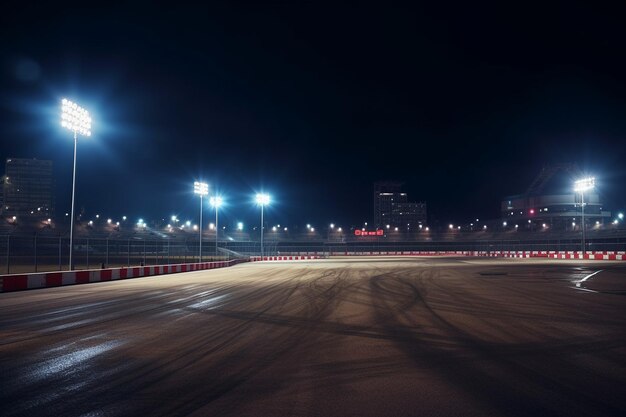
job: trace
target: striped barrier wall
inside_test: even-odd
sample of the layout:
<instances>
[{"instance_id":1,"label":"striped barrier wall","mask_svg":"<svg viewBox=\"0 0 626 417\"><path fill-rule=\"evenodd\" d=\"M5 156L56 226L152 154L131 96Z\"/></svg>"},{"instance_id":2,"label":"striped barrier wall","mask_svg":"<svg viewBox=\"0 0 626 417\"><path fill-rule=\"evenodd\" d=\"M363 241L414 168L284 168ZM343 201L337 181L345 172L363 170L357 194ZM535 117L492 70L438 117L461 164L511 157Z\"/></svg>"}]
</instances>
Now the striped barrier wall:
<instances>
[{"instance_id":1,"label":"striped barrier wall","mask_svg":"<svg viewBox=\"0 0 626 417\"><path fill-rule=\"evenodd\" d=\"M299 253L286 253L280 256L264 257L264 260L293 260L316 259L331 256L460 256L483 257L522 258L541 258L564 259L614 260L626 260L626 252L618 251L588 251L584 253L572 251L567 252L565 251L343 251L341 252L332 252L328 253L316 252L314 256L309 252L306 256ZM254 257L250 260L261 261L260 257Z\"/></svg>"},{"instance_id":2,"label":"striped barrier wall","mask_svg":"<svg viewBox=\"0 0 626 417\"><path fill-rule=\"evenodd\" d=\"M284 255L280 256L264 256L261 260L261 256L254 256L250 257L250 262L265 261L283 261L302 260L306 260L319 259L322 257L319 255Z\"/></svg>"},{"instance_id":3,"label":"striped barrier wall","mask_svg":"<svg viewBox=\"0 0 626 417\"><path fill-rule=\"evenodd\" d=\"M133 267L59 272L52 272L6 275L0 276L0 292L9 292L30 289L54 287L68 285L82 284L160 275L174 273L195 271L228 267L248 260L232 260L226 261L210 262Z\"/></svg>"}]
</instances>

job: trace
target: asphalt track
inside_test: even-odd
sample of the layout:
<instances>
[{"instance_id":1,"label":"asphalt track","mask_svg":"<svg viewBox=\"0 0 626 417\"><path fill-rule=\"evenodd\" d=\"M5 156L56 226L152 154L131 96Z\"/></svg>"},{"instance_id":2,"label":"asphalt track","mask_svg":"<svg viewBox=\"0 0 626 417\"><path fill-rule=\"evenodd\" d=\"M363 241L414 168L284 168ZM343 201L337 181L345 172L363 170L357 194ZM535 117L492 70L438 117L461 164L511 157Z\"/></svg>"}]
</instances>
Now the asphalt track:
<instances>
[{"instance_id":1,"label":"asphalt track","mask_svg":"<svg viewBox=\"0 0 626 417\"><path fill-rule=\"evenodd\" d=\"M230 268L94 284L0 294L0 415L5 416L412 416L525 416L558 415L618 416L626 414L626 268L618 263L527 259L416 258L377 258L243 264Z\"/></svg>"}]
</instances>

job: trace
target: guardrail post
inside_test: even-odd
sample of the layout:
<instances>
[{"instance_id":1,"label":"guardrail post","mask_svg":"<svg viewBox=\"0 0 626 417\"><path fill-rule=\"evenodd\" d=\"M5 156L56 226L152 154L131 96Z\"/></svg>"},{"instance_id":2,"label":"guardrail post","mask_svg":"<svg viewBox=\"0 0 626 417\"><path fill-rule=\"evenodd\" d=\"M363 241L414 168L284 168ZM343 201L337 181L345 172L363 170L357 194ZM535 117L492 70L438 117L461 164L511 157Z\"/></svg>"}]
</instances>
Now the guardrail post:
<instances>
[{"instance_id":1,"label":"guardrail post","mask_svg":"<svg viewBox=\"0 0 626 417\"><path fill-rule=\"evenodd\" d=\"M59 248L58 253L59 251L58 262L58 270L61 271L61 266L62 246L62 239L60 235L59 236Z\"/></svg>"},{"instance_id":2,"label":"guardrail post","mask_svg":"<svg viewBox=\"0 0 626 417\"><path fill-rule=\"evenodd\" d=\"M7 239L6 258L6 266L7 274L11 273L10 272L10 235L7 235Z\"/></svg>"},{"instance_id":3,"label":"guardrail post","mask_svg":"<svg viewBox=\"0 0 626 417\"><path fill-rule=\"evenodd\" d=\"M37 248L37 235L35 232L34 239L34 254L35 268L35 272L38 272L38 267Z\"/></svg>"}]
</instances>

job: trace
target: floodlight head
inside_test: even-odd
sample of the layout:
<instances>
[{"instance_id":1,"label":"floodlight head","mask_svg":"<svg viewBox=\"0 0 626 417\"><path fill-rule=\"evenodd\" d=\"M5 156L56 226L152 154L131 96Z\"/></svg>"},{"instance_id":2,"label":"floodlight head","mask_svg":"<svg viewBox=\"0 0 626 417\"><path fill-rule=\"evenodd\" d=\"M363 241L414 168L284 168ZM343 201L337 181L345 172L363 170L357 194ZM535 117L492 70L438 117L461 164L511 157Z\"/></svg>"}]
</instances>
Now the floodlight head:
<instances>
[{"instance_id":1,"label":"floodlight head","mask_svg":"<svg viewBox=\"0 0 626 417\"><path fill-rule=\"evenodd\" d=\"M270 202L270 196L267 194L262 194L262 193L256 195L256 199L255 199L257 204L263 206L268 205Z\"/></svg>"},{"instance_id":2,"label":"floodlight head","mask_svg":"<svg viewBox=\"0 0 626 417\"><path fill-rule=\"evenodd\" d=\"M208 184L206 183L196 181L195 183L194 181L194 193L199 195L202 196L208 195Z\"/></svg>"},{"instance_id":3,"label":"floodlight head","mask_svg":"<svg viewBox=\"0 0 626 417\"><path fill-rule=\"evenodd\" d=\"M222 205L223 201L222 197L218 196L215 196L210 198L210 204L215 207L218 208Z\"/></svg>"},{"instance_id":4,"label":"floodlight head","mask_svg":"<svg viewBox=\"0 0 626 417\"><path fill-rule=\"evenodd\" d=\"M83 136L91 136L91 118L88 111L72 102L64 98L62 101L61 126Z\"/></svg>"},{"instance_id":5,"label":"floodlight head","mask_svg":"<svg viewBox=\"0 0 626 417\"><path fill-rule=\"evenodd\" d=\"M574 191L582 193L583 192L594 188L595 184L595 178L593 177L587 177L589 178L585 178L575 181L574 186Z\"/></svg>"}]
</instances>

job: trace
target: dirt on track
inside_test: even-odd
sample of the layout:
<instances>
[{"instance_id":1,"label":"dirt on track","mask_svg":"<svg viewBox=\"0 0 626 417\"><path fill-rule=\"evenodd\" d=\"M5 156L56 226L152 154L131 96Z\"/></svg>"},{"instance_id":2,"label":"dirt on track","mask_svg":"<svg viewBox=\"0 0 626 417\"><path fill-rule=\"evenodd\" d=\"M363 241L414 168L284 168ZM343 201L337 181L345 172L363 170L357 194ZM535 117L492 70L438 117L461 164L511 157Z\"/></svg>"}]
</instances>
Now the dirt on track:
<instances>
[{"instance_id":1,"label":"dirt on track","mask_svg":"<svg viewBox=\"0 0 626 417\"><path fill-rule=\"evenodd\" d=\"M553 260L442 258L364 258L242 264L231 268L68 287L0 294L0 415L7 416L253 415L336 416L559 415L623 415L626 411L626 302L623 292L611 290L626 282L626 269L616 263Z\"/></svg>"}]
</instances>

